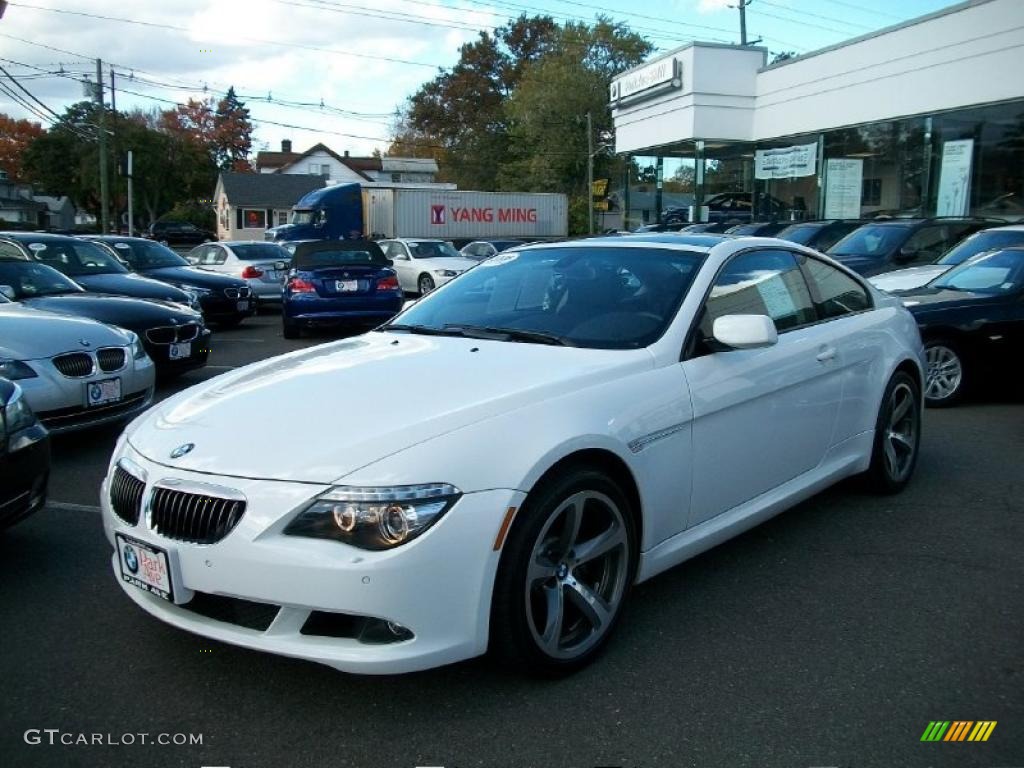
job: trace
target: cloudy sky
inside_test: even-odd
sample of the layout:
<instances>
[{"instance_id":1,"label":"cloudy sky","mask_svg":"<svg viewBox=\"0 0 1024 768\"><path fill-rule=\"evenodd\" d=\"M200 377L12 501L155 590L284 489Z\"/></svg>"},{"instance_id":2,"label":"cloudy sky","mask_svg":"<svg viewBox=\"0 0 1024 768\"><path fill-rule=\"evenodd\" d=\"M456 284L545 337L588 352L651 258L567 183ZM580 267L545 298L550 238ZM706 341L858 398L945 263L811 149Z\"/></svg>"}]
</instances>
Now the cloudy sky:
<instances>
[{"instance_id":1,"label":"cloudy sky","mask_svg":"<svg viewBox=\"0 0 1024 768\"><path fill-rule=\"evenodd\" d=\"M738 40L737 0L666 0L640 3L617 0L530 0L475 2L460 0L72 0L11 0L0 25L0 64L41 102L57 113L82 97L84 75L95 77L95 57L116 68L117 108L167 108L192 96L219 95L231 84L245 98L255 122L255 147L278 149L281 139L290 138L298 151L321 140L336 150L361 154L386 147L392 113L422 83L457 60L459 45L521 13L547 13L559 20L591 20L598 11L629 24L665 51L694 38L731 43ZM805 52L953 4L946 0L753 0L747 13L749 37L761 37L768 50ZM0 89L0 113L37 119Z\"/></svg>"}]
</instances>

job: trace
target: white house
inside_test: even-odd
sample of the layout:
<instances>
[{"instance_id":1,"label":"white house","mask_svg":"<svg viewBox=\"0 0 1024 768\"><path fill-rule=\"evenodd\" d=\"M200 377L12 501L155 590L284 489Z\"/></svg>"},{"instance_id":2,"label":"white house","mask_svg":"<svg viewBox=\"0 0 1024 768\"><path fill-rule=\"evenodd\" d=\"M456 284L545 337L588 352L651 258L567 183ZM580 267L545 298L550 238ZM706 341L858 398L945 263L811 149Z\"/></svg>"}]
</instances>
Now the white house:
<instances>
[{"instance_id":1,"label":"white house","mask_svg":"<svg viewBox=\"0 0 1024 768\"><path fill-rule=\"evenodd\" d=\"M267 228L287 223L291 207L303 196L309 192L325 186L325 180L323 176L304 174L275 174L223 172L219 175L214 195L214 206L217 218L217 234L219 240L263 240Z\"/></svg>"},{"instance_id":2,"label":"white house","mask_svg":"<svg viewBox=\"0 0 1024 768\"><path fill-rule=\"evenodd\" d=\"M280 152L265 151L257 153L256 164L258 172L262 174L290 174L322 176L334 183L374 181L397 183L434 183L438 171L437 162L431 158L365 157L351 156L348 151L339 155L321 142L302 153L293 152L290 140L282 140Z\"/></svg>"}]
</instances>

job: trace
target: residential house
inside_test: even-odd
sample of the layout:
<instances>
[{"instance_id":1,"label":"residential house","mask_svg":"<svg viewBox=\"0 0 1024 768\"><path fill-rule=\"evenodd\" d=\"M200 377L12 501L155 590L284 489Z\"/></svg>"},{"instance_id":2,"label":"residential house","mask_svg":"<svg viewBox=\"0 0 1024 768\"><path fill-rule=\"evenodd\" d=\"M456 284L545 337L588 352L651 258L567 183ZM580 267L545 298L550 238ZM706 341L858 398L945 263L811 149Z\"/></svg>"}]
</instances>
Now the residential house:
<instances>
[{"instance_id":1,"label":"residential house","mask_svg":"<svg viewBox=\"0 0 1024 768\"><path fill-rule=\"evenodd\" d=\"M32 198L37 202L46 205L46 210L42 213L45 219L44 226L49 229L64 230L72 230L75 226L77 209L68 196L54 196L36 195Z\"/></svg>"},{"instance_id":2,"label":"residential house","mask_svg":"<svg viewBox=\"0 0 1024 768\"><path fill-rule=\"evenodd\" d=\"M352 157L347 150L341 156L320 142L303 153L292 152L292 142L283 139L280 152L258 152L256 161L257 169L260 174L297 174L320 175L334 183L358 182L413 183L434 183L438 170L437 162L431 158L375 157Z\"/></svg>"},{"instance_id":3,"label":"residential house","mask_svg":"<svg viewBox=\"0 0 1024 768\"><path fill-rule=\"evenodd\" d=\"M306 174L248 173L223 172L219 175L214 196L214 206L217 216L217 235L220 240L263 240L267 228L287 223L291 207L303 196L309 192L325 186L326 181L323 176Z\"/></svg>"},{"instance_id":4,"label":"residential house","mask_svg":"<svg viewBox=\"0 0 1024 768\"><path fill-rule=\"evenodd\" d=\"M30 184L10 181L5 172L0 171L0 230L7 224L12 224L21 229L41 228L45 226L45 213L47 209L46 205L33 199L33 189Z\"/></svg>"}]
</instances>

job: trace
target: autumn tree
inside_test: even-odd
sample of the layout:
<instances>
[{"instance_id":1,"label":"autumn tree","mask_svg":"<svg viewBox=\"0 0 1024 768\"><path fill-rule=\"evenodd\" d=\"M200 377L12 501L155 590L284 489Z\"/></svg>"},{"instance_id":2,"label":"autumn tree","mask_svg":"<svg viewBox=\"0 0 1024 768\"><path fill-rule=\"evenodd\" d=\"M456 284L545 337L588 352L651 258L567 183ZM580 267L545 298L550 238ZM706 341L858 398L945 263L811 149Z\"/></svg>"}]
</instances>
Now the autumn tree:
<instances>
[{"instance_id":1,"label":"autumn tree","mask_svg":"<svg viewBox=\"0 0 1024 768\"><path fill-rule=\"evenodd\" d=\"M14 181L22 180L22 166L24 153L34 140L44 133L41 124L24 119L14 119L5 114L0 113L0 170L6 171L8 178Z\"/></svg>"}]
</instances>

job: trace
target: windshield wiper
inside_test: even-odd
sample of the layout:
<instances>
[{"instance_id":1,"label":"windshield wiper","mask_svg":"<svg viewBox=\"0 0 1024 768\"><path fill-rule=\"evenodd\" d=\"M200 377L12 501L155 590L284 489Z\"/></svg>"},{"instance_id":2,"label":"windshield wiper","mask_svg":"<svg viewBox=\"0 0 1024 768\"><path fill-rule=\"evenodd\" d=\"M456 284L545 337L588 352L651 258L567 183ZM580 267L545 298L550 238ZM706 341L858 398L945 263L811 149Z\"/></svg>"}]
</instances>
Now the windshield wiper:
<instances>
[{"instance_id":1,"label":"windshield wiper","mask_svg":"<svg viewBox=\"0 0 1024 768\"><path fill-rule=\"evenodd\" d=\"M512 328L485 326L471 326L445 325L446 329L461 331L461 335L471 338L498 340L518 341L561 346L574 346L572 342L565 338L558 335L542 331Z\"/></svg>"},{"instance_id":2,"label":"windshield wiper","mask_svg":"<svg viewBox=\"0 0 1024 768\"><path fill-rule=\"evenodd\" d=\"M412 324L391 324L380 327L380 330L387 331L405 331L413 334L443 336L459 336L463 335L460 329L447 327L443 328L436 328L428 326Z\"/></svg>"}]
</instances>

